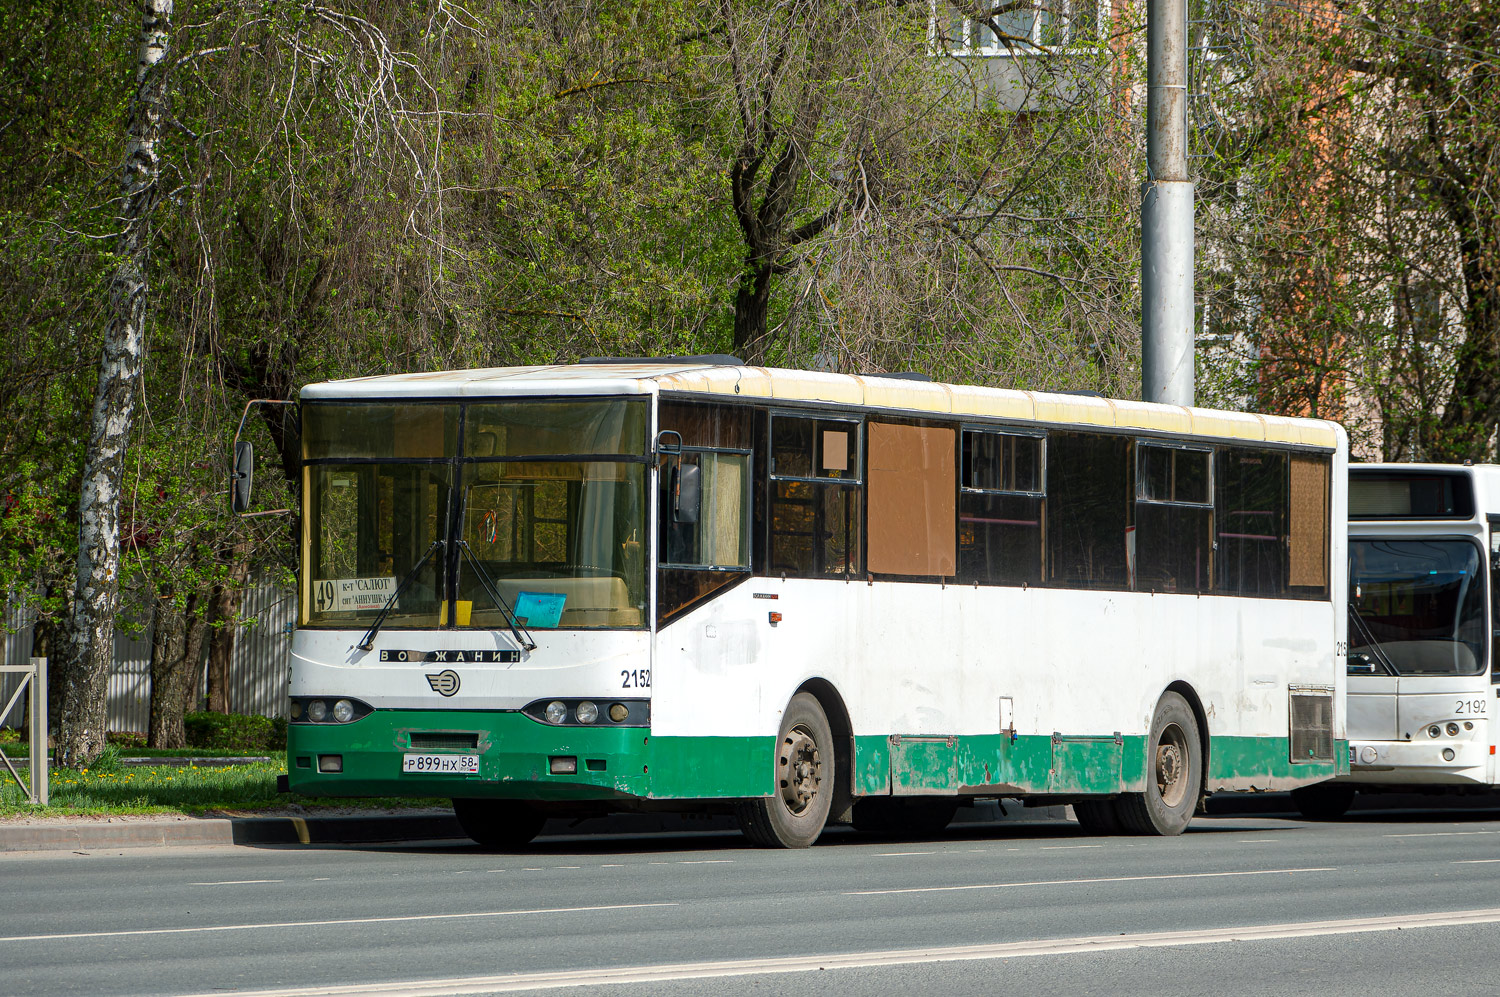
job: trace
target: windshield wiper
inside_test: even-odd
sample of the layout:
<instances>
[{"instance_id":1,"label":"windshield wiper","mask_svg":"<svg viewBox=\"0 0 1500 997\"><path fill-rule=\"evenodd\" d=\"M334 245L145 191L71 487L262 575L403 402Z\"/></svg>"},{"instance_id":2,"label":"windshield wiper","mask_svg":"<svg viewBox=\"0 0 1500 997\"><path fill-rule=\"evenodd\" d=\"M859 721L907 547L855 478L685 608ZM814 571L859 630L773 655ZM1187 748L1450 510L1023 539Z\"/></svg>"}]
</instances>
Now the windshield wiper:
<instances>
[{"instance_id":1,"label":"windshield wiper","mask_svg":"<svg viewBox=\"0 0 1500 997\"><path fill-rule=\"evenodd\" d=\"M524 630L508 604L479 560L465 540L459 540L458 546L475 570L488 595L501 611L515 639L527 652L535 650L537 646L529 631Z\"/></svg>"},{"instance_id":2,"label":"windshield wiper","mask_svg":"<svg viewBox=\"0 0 1500 997\"><path fill-rule=\"evenodd\" d=\"M372 649L373 641L390 611L396 604L399 597L436 550L446 545L445 540L435 539L422 556L403 578L385 604L360 643L356 646L361 650L368 651Z\"/></svg>"},{"instance_id":3,"label":"windshield wiper","mask_svg":"<svg viewBox=\"0 0 1500 997\"><path fill-rule=\"evenodd\" d=\"M1383 668L1387 674L1396 677L1400 677L1400 672L1394 665L1384 650L1380 642L1373 634L1367 622L1351 602L1348 607L1349 617L1360 637L1365 641L1365 645L1374 655L1373 660Z\"/></svg>"}]
</instances>

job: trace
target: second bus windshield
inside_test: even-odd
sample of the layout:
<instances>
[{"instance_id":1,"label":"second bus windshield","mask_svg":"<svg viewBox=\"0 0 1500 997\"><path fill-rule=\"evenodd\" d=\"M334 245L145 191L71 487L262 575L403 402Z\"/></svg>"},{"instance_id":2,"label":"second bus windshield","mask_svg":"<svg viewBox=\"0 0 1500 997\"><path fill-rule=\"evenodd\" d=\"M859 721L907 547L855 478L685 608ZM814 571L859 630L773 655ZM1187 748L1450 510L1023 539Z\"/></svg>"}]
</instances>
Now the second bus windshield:
<instances>
[{"instance_id":1,"label":"second bus windshield","mask_svg":"<svg viewBox=\"0 0 1500 997\"><path fill-rule=\"evenodd\" d=\"M1485 610L1481 554L1476 543L1455 538L1419 540L1390 539L1350 540L1350 606L1353 616L1350 634L1351 652L1378 655L1401 675L1475 675L1485 670Z\"/></svg>"}]
</instances>

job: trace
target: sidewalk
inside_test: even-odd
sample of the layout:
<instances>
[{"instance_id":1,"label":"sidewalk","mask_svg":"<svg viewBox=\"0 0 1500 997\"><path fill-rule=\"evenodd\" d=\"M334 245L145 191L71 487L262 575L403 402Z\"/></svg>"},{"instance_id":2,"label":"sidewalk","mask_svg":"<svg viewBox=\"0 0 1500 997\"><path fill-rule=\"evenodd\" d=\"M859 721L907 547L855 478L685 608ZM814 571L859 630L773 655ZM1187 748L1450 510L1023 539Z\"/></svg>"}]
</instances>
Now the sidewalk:
<instances>
[{"instance_id":1,"label":"sidewalk","mask_svg":"<svg viewBox=\"0 0 1500 997\"><path fill-rule=\"evenodd\" d=\"M84 851L145 847L305 845L357 844L466 839L453 814L444 811L422 811L409 813L272 815L268 816L137 818L133 817L63 818L0 822L0 854L27 851ZM686 814L619 814L583 820L553 819L544 827L541 837L720 832L738 830L733 818ZM993 803L961 808L954 824L1054 821L1067 818L1065 807L1025 808L1011 799L1004 815Z\"/></svg>"}]
</instances>

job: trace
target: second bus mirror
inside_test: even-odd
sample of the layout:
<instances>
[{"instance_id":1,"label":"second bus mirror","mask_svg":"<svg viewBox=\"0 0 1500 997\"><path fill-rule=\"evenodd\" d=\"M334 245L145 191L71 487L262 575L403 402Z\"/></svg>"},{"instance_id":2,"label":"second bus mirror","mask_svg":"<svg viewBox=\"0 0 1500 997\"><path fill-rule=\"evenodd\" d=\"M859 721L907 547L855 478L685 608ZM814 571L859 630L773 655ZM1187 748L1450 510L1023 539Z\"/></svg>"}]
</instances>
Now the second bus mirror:
<instances>
[{"instance_id":1,"label":"second bus mirror","mask_svg":"<svg viewBox=\"0 0 1500 997\"><path fill-rule=\"evenodd\" d=\"M679 463L675 476L672 507L674 523L698 523L701 500L701 466L694 464Z\"/></svg>"},{"instance_id":2,"label":"second bus mirror","mask_svg":"<svg viewBox=\"0 0 1500 997\"><path fill-rule=\"evenodd\" d=\"M234 445L234 465L231 477L231 501L232 511L236 514L243 514L249 510L253 479L254 455L252 442L247 441L237 441Z\"/></svg>"}]
</instances>

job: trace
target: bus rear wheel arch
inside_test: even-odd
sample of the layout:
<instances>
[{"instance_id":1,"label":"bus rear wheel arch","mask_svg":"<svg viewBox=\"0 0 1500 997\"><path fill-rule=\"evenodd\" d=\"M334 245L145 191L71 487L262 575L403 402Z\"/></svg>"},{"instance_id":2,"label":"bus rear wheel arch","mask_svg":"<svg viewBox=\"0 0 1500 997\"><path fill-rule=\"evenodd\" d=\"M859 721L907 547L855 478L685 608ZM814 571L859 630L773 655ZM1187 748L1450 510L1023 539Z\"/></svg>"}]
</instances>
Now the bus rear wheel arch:
<instances>
[{"instance_id":1,"label":"bus rear wheel arch","mask_svg":"<svg viewBox=\"0 0 1500 997\"><path fill-rule=\"evenodd\" d=\"M743 833L754 844L764 847L808 848L821 834L827 822L836 788L837 768L832 731L827 716L818 699L809 692L799 692L792 698L783 714L773 759L773 794L767 797L743 801L736 805L736 815Z\"/></svg>"},{"instance_id":2,"label":"bus rear wheel arch","mask_svg":"<svg viewBox=\"0 0 1500 997\"><path fill-rule=\"evenodd\" d=\"M1186 699L1176 691L1168 691L1160 698L1155 709L1146 745L1146 786L1144 792L1123 794L1114 801L1114 809L1120 832L1139 835L1174 835L1182 833L1190 822L1202 794L1204 763L1204 753L1198 718Z\"/></svg>"}]
</instances>

